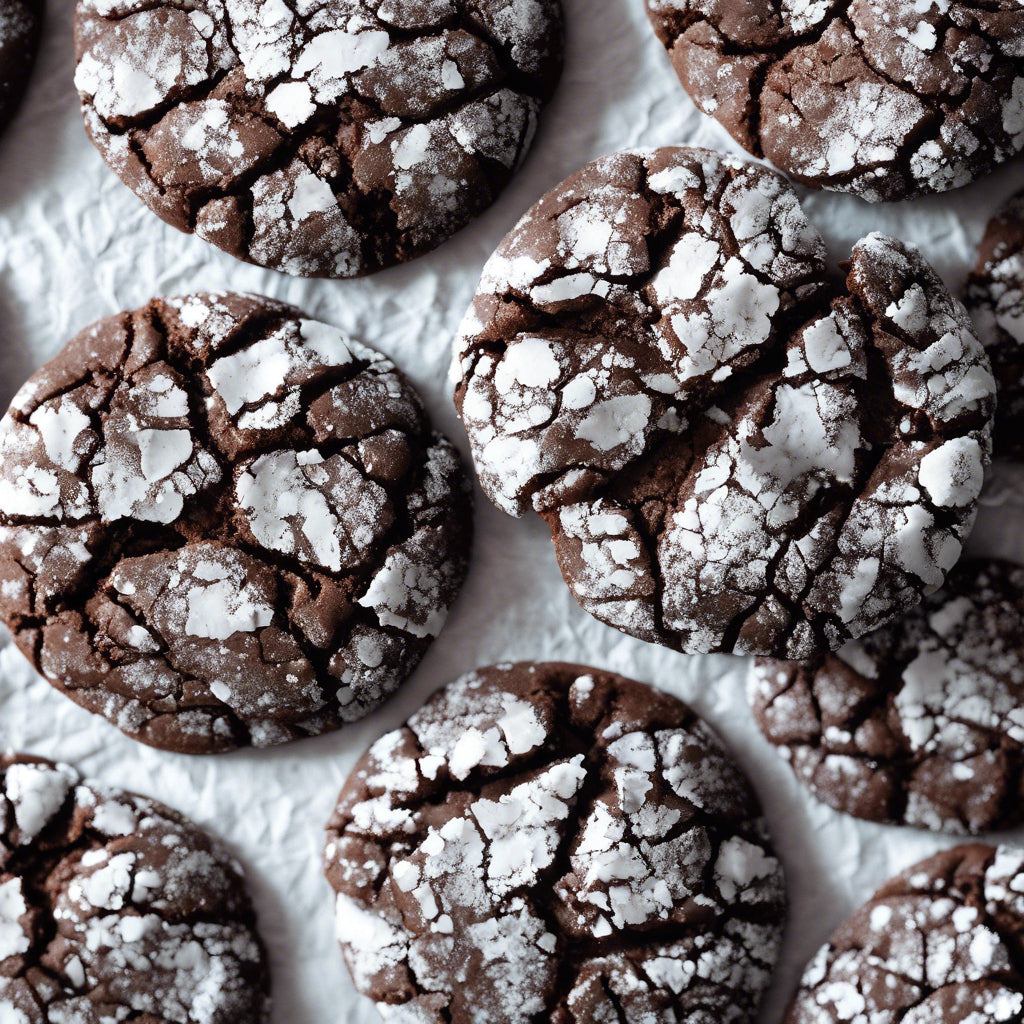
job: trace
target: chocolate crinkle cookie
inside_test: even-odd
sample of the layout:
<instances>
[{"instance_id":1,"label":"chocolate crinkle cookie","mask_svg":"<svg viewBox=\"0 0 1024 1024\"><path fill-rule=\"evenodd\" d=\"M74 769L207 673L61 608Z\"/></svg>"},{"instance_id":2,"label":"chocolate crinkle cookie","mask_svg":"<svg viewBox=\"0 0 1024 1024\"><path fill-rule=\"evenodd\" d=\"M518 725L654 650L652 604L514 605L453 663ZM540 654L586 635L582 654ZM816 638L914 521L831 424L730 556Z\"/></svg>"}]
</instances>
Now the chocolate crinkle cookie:
<instances>
[{"instance_id":1,"label":"chocolate crinkle cookie","mask_svg":"<svg viewBox=\"0 0 1024 1024\"><path fill-rule=\"evenodd\" d=\"M753 790L715 734L684 704L643 684L579 665L522 663L481 669L441 690L401 728L379 739L356 765L343 790L328 832L325 872L337 895L337 932L357 990L376 1001L386 1019L431 1024L505 1024L681 1021L747 1024L753 1020L778 952L785 911L784 883Z\"/></svg>"},{"instance_id":2,"label":"chocolate crinkle cookie","mask_svg":"<svg viewBox=\"0 0 1024 1024\"><path fill-rule=\"evenodd\" d=\"M955 847L916 864L886 884L836 931L807 967L802 984L782 1024L1016 1024L1024 1018L1024 897L1024 850L1011 846L992 847L978 844Z\"/></svg>"},{"instance_id":3,"label":"chocolate crinkle cookie","mask_svg":"<svg viewBox=\"0 0 1024 1024\"><path fill-rule=\"evenodd\" d=\"M269 977L241 867L215 840L177 813L152 800L85 784L73 768L30 757L1 757L0 856L0 1020L8 1024L255 1024L267 1022Z\"/></svg>"},{"instance_id":4,"label":"chocolate crinkle cookie","mask_svg":"<svg viewBox=\"0 0 1024 1024\"><path fill-rule=\"evenodd\" d=\"M998 405L995 424L994 447L996 455L1024 461L1024 193L1020 193L1007 202L989 224L980 246L977 263L967 283L967 303L991 362L998 386Z\"/></svg>"},{"instance_id":5,"label":"chocolate crinkle cookie","mask_svg":"<svg viewBox=\"0 0 1024 1024\"><path fill-rule=\"evenodd\" d=\"M76 337L23 387L0 426L0 611L22 652L61 691L143 742L182 752L216 752L247 744L264 746L340 727L378 706L411 672L442 625L466 572L472 525L468 484L455 449L431 429L416 394L390 361L325 324L306 319L296 310L257 296L201 295L164 300L99 322Z\"/></svg>"},{"instance_id":6,"label":"chocolate crinkle cookie","mask_svg":"<svg viewBox=\"0 0 1024 1024\"><path fill-rule=\"evenodd\" d=\"M807 185L857 194L870 201L897 200L961 187L1024 148L1024 10L1018 0L987 0L983 3L940 0L646 0L651 20L685 88L701 110L717 119L741 145Z\"/></svg>"},{"instance_id":7,"label":"chocolate crinkle cookie","mask_svg":"<svg viewBox=\"0 0 1024 1024\"><path fill-rule=\"evenodd\" d=\"M966 312L916 250L875 234L854 246L844 281L832 282L826 272L824 247L783 178L761 167L693 148L619 153L589 165L542 199L507 237L488 264L455 348L456 403L465 424L483 488L495 505L516 516L533 507L550 525L563 575L582 606L604 622L642 639L693 653L720 651L800 658L837 648L905 611L942 583L973 523L989 451L995 382Z\"/></svg>"},{"instance_id":8,"label":"chocolate crinkle cookie","mask_svg":"<svg viewBox=\"0 0 1024 1024\"><path fill-rule=\"evenodd\" d=\"M44 5L42 0L0 0L0 130L4 127L12 116L23 94L37 52Z\"/></svg>"},{"instance_id":9,"label":"chocolate crinkle cookie","mask_svg":"<svg viewBox=\"0 0 1024 1024\"><path fill-rule=\"evenodd\" d=\"M1024 819L1024 569L1000 561L966 560L953 569L944 588L895 623L844 647L839 653L806 663L758 661L750 679L754 712L765 735L789 761L798 779L826 804L857 817L957 833L1013 828Z\"/></svg>"},{"instance_id":10,"label":"chocolate crinkle cookie","mask_svg":"<svg viewBox=\"0 0 1024 1024\"><path fill-rule=\"evenodd\" d=\"M77 83L88 132L110 166L145 203L171 225L204 238L240 259L295 275L344 278L364 274L413 258L437 246L494 201L530 149L540 109L553 92L561 68L563 30L560 0L132 0L78 0L76 27Z\"/></svg>"}]
</instances>

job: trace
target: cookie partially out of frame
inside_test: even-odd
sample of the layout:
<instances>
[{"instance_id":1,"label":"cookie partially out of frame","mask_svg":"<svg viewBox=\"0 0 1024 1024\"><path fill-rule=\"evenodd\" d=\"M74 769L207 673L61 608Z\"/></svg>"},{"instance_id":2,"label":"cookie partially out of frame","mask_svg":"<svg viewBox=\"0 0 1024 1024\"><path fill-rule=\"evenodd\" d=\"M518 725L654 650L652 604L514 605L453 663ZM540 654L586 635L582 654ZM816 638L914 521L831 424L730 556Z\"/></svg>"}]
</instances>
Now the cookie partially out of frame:
<instances>
[{"instance_id":1,"label":"cookie partially out of frame","mask_svg":"<svg viewBox=\"0 0 1024 1024\"><path fill-rule=\"evenodd\" d=\"M1018 460L1024 459L1024 193L1019 193L1010 199L990 221L979 248L977 263L968 280L966 300L982 342L991 361L998 387L998 400L994 436L995 455Z\"/></svg>"},{"instance_id":2,"label":"cookie partially out of frame","mask_svg":"<svg viewBox=\"0 0 1024 1024\"><path fill-rule=\"evenodd\" d=\"M556 1022L574 1024L715 1020L716 1024L752 1024L778 952L786 908L782 875L751 786L714 733L684 704L643 684L580 665L523 663L482 669L443 688L401 728L382 737L361 757L344 787L328 832L325 861L328 880L336 892L337 933L357 990L377 1002L386 1018L440 1024Z\"/></svg>"},{"instance_id":3,"label":"cookie partially out of frame","mask_svg":"<svg viewBox=\"0 0 1024 1024\"><path fill-rule=\"evenodd\" d=\"M153 800L84 783L73 768L33 758L0 757L0 1019L7 1024L98 1024L126 1021L178 1024L261 1024L268 1020L269 976L241 867L215 840L177 813Z\"/></svg>"},{"instance_id":4,"label":"cookie partially out of frame","mask_svg":"<svg viewBox=\"0 0 1024 1024\"><path fill-rule=\"evenodd\" d=\"M0 131L4 128L13 115L20 101L33 65L38 47L44 5L42 0L0 0Z\"/></svg>"},{"instance_id":5,"label":"cookie partially out of frame","mask_svg":"<svg viewBox=\"0 0 1024 1024\"><path fill-rule=\"evenodd\" d=\"M943 588L894 623L818 660L809 663L758 661L752 676L752 704L762 731L787 759L798 779L817 797L835 809L870 820L964 834L1012 828L1024 822L1024 568L993 560L965 560L954 569Z\"/></svg>"},{"instance_id":6,"label":"cookie partially out of frame","mask_svg":"<svg viewBox=\"0 0 1024 1024\"><path fill-rule=\"evenodd\" d=\"M190 0L77 0L75 81L89 134L111 168L149 207L174 227L201 237L240 259L295 275L347 278L406 261L437 246L491 204L519 166L532 142L540 109L553 92L561 67L563 32L560 0L239 0Z\"/></svg>"},{"instance_id":7,"label":"cookie partially out of frame","mask_svg":"<svg viewBox=\"0 0 1024 1024\"><path fill-rule=\"evenodd\" d=\"M1013 846L994 847L979 844L955 847L914 865L886 884L842 925L809 964L783 1024L1016 1024L1024 1018L1024 974L1020 968L1024 927L1024 850Z\"/></svg>"},{"instance_id":8,"label":"cookie partially out of frame","mask_svg":"<svg viewBox=\"0 0 1024 1024\"><path fill-rule=\"evenodd\" d=\"M499 508L518 516L534 509L550 526L562 574L583 608L630 635L692 653L734 652L800 659L840 647L911 608L938 586L958 559L974 518L989 453L995 384L967 314L917 250L875 234L855 245L843 281L827 273L824 246L785 179L761 166L693 148L617 153L586 166L543 198L509 234L489 261L455 347L456 399L484 491Z\"/></svg>"},{"instance_id":9,"label":"cookie partially out of frame","mask_svg":"<svg viewBox=\"0 0 1024 1024\"><path fill-rule=\"evenodd\" d=\"M264 746L338 728L375 708L407 678L441 627L465 575L472 536L468 481L452 444L432 431L417 394L388 358L290 307L252 295L197 295L164 300L100 321L77 336L21 389L0 426L0 614L26 658L60 691L141 741L181 752L217 752L248 744Z\"/></svg>"},{"instance_id":10,"label":"cookie partially out of frame","mask_svg":"<svg viewBox=\"0 0 1024 1024\"><path fill-rule=\"evenodd\" d=\"M749 153L766 158L795 179L812 186L857 194L870 201L897 200L962 187L1024 148L1024 12L1017 0L926 2L911 0L854 0L844 3L773 0L646 0L650 18L685 88L702 111L716 118Z\"/></svg>"}]
</instances>

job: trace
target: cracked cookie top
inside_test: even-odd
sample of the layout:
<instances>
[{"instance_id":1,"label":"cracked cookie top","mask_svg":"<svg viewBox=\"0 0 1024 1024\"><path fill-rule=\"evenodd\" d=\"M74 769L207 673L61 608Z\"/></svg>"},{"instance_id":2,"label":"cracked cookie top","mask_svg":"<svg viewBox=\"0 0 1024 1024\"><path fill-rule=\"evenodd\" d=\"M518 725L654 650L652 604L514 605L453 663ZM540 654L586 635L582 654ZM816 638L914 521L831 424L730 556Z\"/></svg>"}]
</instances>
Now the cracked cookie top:
<instances>
[{"instance_id":1,"label":"cracked cookie top","mask_svg":"<svg viewBox=\"0 0 1024 1024\"><path fill-rule=\"evenodd\" d=\"M994 448L996 455L1019 460L1024 459L1024 193L1020 193L1010 199L990 222L979 248L978 259L967 285L967 304L991 362L998 386L998 404L995 421Z\"/></svg>"},{"instance_id":2,"label":"cracked cookie top","mask_svg":"<svg viewBox=\"0 0 1024 1024\"><path fill-rule=\"evenodd\" d=\"M776 958L786 913L781 866L771 849L755 793L717 737L687 706L649 686L580 665L525 663L484 668L442 689L403 727L382 737L362 756L345 785L329 828L325 857L327 877L337 894L337 932L357 990L376 1001L388 1018L438 1024L620 1021L624 1024L673 1019L752 1024Z\"/></svg>"},{"instance_id":3,"label":"cracked cookie top","mask_svg":"<svg viewBox=\"0 0 1024 1024\"><path fill-rule=\"evenodd\" d=\"M298 276L348 278L408 260L436 247L494 201L531 145L540 108L553 92L561 67L563 27L560 0L88 0L78 0L76 26L77 83L88 132L110 166L151 209L173 226L201 237L243 260Z\"/></svg>"},{"instance_id":4,"label":"cracked cookie top","mask_svg":"<svg viewBox=\"0 0 1024 1024\"><path fill-rule=\"evenodd\" d=\"M216 752L247 744L265 746L339 727L375 708L409 675L439 630L465 576L471 537L470 489L454 447L431 429L417 396L392 362L328 325L305 319L297 310L258 296L199 295L163 300L101 321L80 334L22 388L0 426L0 614L23 652L56 688L143 742L183 752Z\"/></svg>"},{"instance_id":5,"label":"cracked cookie top","mask_svg":"<svg viewBox=\"0 0 1024 1024\"><path fill-rule=\"evenodd\" d=\"M1005 562L967 559L952 571L943 589L891 625L816 661L805 663L758 661L751 679L752 705L763 732L788 760L799 780L828 805L861 818L956 833L972 833L1016 827L1024 818L1024 570Z\"/></svg>"},{"instance_id":6,"label":"cracked cookie top","mask_svg":"<svg viewBox=\"0 0 1024 1024\"><path fill-rule=\"evenodd\" d=\"M73 768L23 756L1 757L0 856L0 1019L7 1024L105 1024L130 1020L158 1024L263 1024L267 1019L269 979L254 914L239 864L215 840L177 813L152 800L85 784Z\"/></svg>"},{"instance_id":7,"label":"cracked cookie top","mask_svg":"<svg viewBox=\"0 0 1024 1024\"><path fill-rule=\"evenodd\" d=\"M783 1024L982 1024L1017 1024L1024 1016L1024 850L1010 846L993 847L979 844L955 847L918 863L886 884L842 925L810 963Z\"/></svg>"},{"instance_id":8,"label":"cracked cookie top","mask_svg":"<svg viewBox=\"0 0 1024 1024\"><path fill-rule=\"evenodd\" d=\"M514 515L533 507L550 524L562 573L584 609L626 633L693 653L720 651L800 658L837 647L891 619L942 583L970 529L989 456L994 381L968 317L917 251L884 236L870 235L854 248L843 284L827 278L823 245L784 179L762 167L693 148L619 153L589 165L543 198L506 238L488 264L455 348L456 404L466 426L483 489L495 504Z\"/></svg>"},{"instance_id":9,"label":"cracked cookie top","mask_svg":"<svg viewBox=\"0 0 1024 1024\"><path fill-rule=\"evenodd\" d=\"M1024 12L1018 0L988 0L984 3L932 0L646 0L650 18L685 88L701 110L717 119L746 150L769 160L796 180L812 186L857 194L870 201L897 200L961 187L1024 148Z\"/></svg>"},{"instance_id":10,"label":"cracked cookie top","mask_svg":"<svg viewBox=\"0 0 1024 1024\"><path fill-rule=\"evenodd\" d=\"M21 99L38 47L43 10L43 0L0 0L0 131L7 124Z\"/></svg>"}]
</instances>

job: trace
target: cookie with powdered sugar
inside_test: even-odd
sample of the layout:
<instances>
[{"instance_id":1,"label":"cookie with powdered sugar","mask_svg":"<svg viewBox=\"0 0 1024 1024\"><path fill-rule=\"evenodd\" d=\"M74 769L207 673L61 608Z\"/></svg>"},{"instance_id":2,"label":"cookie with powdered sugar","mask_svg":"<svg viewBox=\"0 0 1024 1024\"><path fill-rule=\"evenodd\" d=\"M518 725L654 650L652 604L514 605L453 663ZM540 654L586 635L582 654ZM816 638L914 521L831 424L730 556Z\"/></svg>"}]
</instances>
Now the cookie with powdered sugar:
<instances>
[{"instance_id":1,"label":"cookie with powdered sugar","mask_svg":"<svg viewBox=\"0 0 1024 1024\"><path fill-rule=\"evenodd\" d=\"M1019 193L1010 199L990 222L979 248L978 259L967 285L967 304L990 359L998 385L999 400L996 415L994 438L995 455L1019 460L1024 459L1024 193Z\"/></svg>"},{"instance_id":2,"label":"cookie with powdered sugar","mask_svg":"<svg viewBox=\"0 0 1024 1024\"><path fill-rule=\"evenodd\" d=\"M13 115L23 94L38 48L43 11L43 0L0 0L0 131L5 126Z\"/></svg>"},{"instance_id":3,"label":"cookie with powdered sugar","mask_svg":"<svg viewBox=\"0 0 1024 1024\"><path fill-rule=\"evenodd\" d=\"M853 248L844 282L830 280L823 245L784 178L760 166L697 149L622 152L590 164L543 198L510 233L488 263L455 347L456 398L484 490L498 507L515 516L535 509L550 526L563 575L581 605L604 622L642 639L693 653L720 651L800 658L839 647L907 610L942 583L973 523L989 451L995 382L967 316L917 250L877 234Z\"/></svg>"},{"instance_id":4,"label":"cookie with powdered sugar","mask_svg":"<svg viewBox=\"0 0 1024 1024\"><path fill-rule=\"evenodd\" d=\"M962 187L1024 148L1024 12L1018 0L996 0L982 5L958 0L859 0L838 4L824 0L646 0L649 16L685 88L701 110L714 118L750 153L766 158L795 179L814 187L853 193L873 202L896 200Z\"/></svg>"},{"instance_id":5,"label":"cookie with powdered sugar","mask_svg":"<svg viewBox=\"0 0 1024 1024\"><path fill-rule=\"evenodd\" d=\"M244 745L266 746L338 728L378 707L410 674L441 627L466 573L472 526L469 484L454 447L431 429L417 394L386 357L287 306L252 295L197 295L163 300L101 321L81 333L21 389L0 426L0 612L21 651L57 689L143 742L182 752L218 752Z\"/></svg>"},{"instance_id":6,"label":"cookie with powdered sugar","mask_svg":"<svg viewBox=\"0 0 1024 1024\"><path fill-rule=\"evenodd\" d=\"M828 806L861 818L956 833L973 833L1017 827L1024 816L1024 569L998 560L965 560L952 571L943 589L893 624L820 659L808 663L758 661L751 678L751 699L761 730L789 762L798 779Z\"/></svg>"},{"instance_id":7,"label":"cookie with powdered sugar","mask_svg":"<svg viewBox=\"0 0 1024 1024\"><path fill-rule=\"evenodd\" d=\"M87 784L71 767L22 756L0 757L0 785L4 796L0 820L0 1019L9 1024L102 1024L125 1021L187 1024L264 1024L268 1019L269 980L266 961L240 865L218 842L176 812L152 800Z\"/></svg>"},{"instance_id":8,"label":"cookie with powdered sugar","mask_svg":"<svg viewBox=\"0 0 1024 1024\"><path fill-rule=\"evenodd\" d=\"M296 276L345 278L369 273L431 251L492 203L517 169L531 145L540 109L553 92L561 69L563 30L560 0L256 0L157 0L78 0L76 25L77 85L89 134L114 172L161 218L182 231L196 234L238 258Z\"/></svg>"},{"instance_id":9,"label":"cookie with powdered sugar","mask_svg":"<svg viewBox=\"0 0 1024 1024\"><path fill-rule=\"evenodd\" d=\"M442 689L402 727L380 738L358 762L343 789L328 832L324 866L336 900L337 933L357 990L377 1002L386 1018L440 1024L617 1021L621 1024L712 1019L720 1024L752 1024L778 954L786 904L781 867L772 850L754 791L716 735L685 704L642 683L578 665L519 663L481 669Z\"/></svg>"},{"instance_id":10,"label":"cookie with powdered sugar","mask_svg":"<svg viewBox=\"0 0 1024 1024\"><path fill-rule=\"evenodd\" d=\"M955 847L916 864L887 883L842 925L809 964L783 1024L980 1024L1018 1024L1024 1017L1024 972L1021 968L1024 930L1024 849L976 844Z\"/></svg>"}]
</instances>

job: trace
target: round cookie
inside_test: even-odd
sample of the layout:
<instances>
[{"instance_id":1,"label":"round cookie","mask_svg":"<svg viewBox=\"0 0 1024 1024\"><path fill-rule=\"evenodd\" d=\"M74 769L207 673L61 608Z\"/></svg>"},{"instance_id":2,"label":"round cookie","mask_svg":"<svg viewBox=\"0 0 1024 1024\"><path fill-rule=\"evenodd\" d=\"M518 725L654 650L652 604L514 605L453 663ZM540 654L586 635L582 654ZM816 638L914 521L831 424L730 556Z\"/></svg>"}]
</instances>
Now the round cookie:
<instances>
[{"instance_id":1,"label":"round cookie","mask_svg":"<svg viewBox=\"0 0 1024 1024\"><path fill-rule=\"evenodd\" d=\"M952 571L943 589L896 622L823 658L807 663L759 661L752 674L751 694L755 715L764 734L788 760L797 778L827 805L860 818L956 833L1014 828L1024 819L1024 570L1005 562L967 559Z\"/></svg>"},{"instance_id":2,"label":"round cookie","mask_svg":"<svg viewBox=\"0 0 1024 1024\"><path fill-rule=\"evenodd\" d=\"M956 1024L1018 1024L1024 1017L1024 977L1020 968L1024 927L1024 849L1008 846L993 847L979 844L955 847L918 863L887 883L837 930L809 964L783 1024Z\"/></svg>"},{"instance_id":3,"label":"round cookie","mask_svg":"<svg viewBox=\"0 0 1024 1024\"><path fill-rule=\"evenodd\" d=\"M884 236L872 235L855 245L844 282L829 279L822 240L806 219L789 184L772 171L703 150L675 149L619 153L590 164L543 198L508 235L488 264L455 348L456 405L465 423L482 486L496 506L515 516L534 508L550 525L562 574L582 606L604 622L639 638L693 653L721 651L796 658L838 648L918 603L956 562L972 522L989 452L994 385L987 360L964 310L917 251Z\"/></svg>"},{"instance_id":4,"label":"round cookie","mask_svg":"<svg viewBox=\"0 0 1024 1024\"><path fill-rule=\"evenodd\" d=\"M413 258L435 248L493 202L527 154L541 107L554 90L561 69L563 28L560 0L271 0L195 0L185 5L167 0L77 0L76 81L89 134L112 169L158 216L182 231L196 234L240 259L297 276L343 278L366 274Z\"/></svg>"},{"instance_id":5,"label":"round cookie","mask_svg":"<svg viewBox=\"0 0 1024 1024\"><path fill-rule=\"evenodd\" d=\"M268 1017L269 978L254 913L239 865L218 842L176 812L152 800L85 784L74 769L32 757L0 757L0 776L4 797L0 826L0 1019L11 1024L96 1024L129 1020L147 1024L264 1024Z\"/></svg>"},{"instance_id":6,"label":"round cookie","mask_svg":"<svg viewBox=\"0 0 1024 1024\"><path fill-rule=\"evenodd\" d=\"M255 295L200 295L154 301L140 310L108 318L85 330L22 388L0 426L0 613L22 651L58 690L145 743L181 752L217 752L248 744L264 746L335 729L377 707L410 674L441 627L465 575L472 531L469 487L456 450L432 431L417 395L391 361L328 325L306 319L295 309Z\"/></svg>"},{"instance_id":7,"label":"round cookie","mask_svg":"<svg viewBox=\"0 0 1024 1024\"><path fill-rule=\"evenodd\" d=\"M722 1024L752 1024L775 962L786 911L781 867L772 850L755 793L715 734L687 706L641 683L577 665L525 663L484 668L442 689L403 726L379 739L358 762L342 791L327 834L326 875L336 894L337 933L356 987L391 1018L434 1024L491 1021L507 1024L713 1020Z\"/></svg>"},{"instance_id":8,"label":"round cookie","mask_svg":"<svg viewBox=\"0 0 1024 1024\"><path fill-rule=\"evenodd\" d=\"M0 131L9 122L19 104L38 49L43 10L43 0L0 0Z\"/></svg>"},{"instance_id":9,"label":"round cookie","mask_svg":"<svg viewBox=\"0 0 1024 1024\"><path fill-rule=\"evenodd\" d=\"M999 399L995 420L994 449L995 455L1024 461L1024 193L1019 193L1008 201L989 224L980 246L976 265L968 281L966 299L980 338L989 356L997 382Z\"/></svg>"},{"instance_id":10,"label":"round cookie","mask_svg":"<svg viewBox=\"0 0 1024 1024\"><path fill-rule=\"evenodd\" d=\"M795 179L813 187L853 193L873 202L904 199L961 187L1024 148L1024 10L1016 0L994 0L983 5L958 1L922 4L913 0L854 0L842 3L778 0L646 0L650 18L685 88L702 112L714 116L749 153L766 158Z\"/></svg>"}]
</instances>

